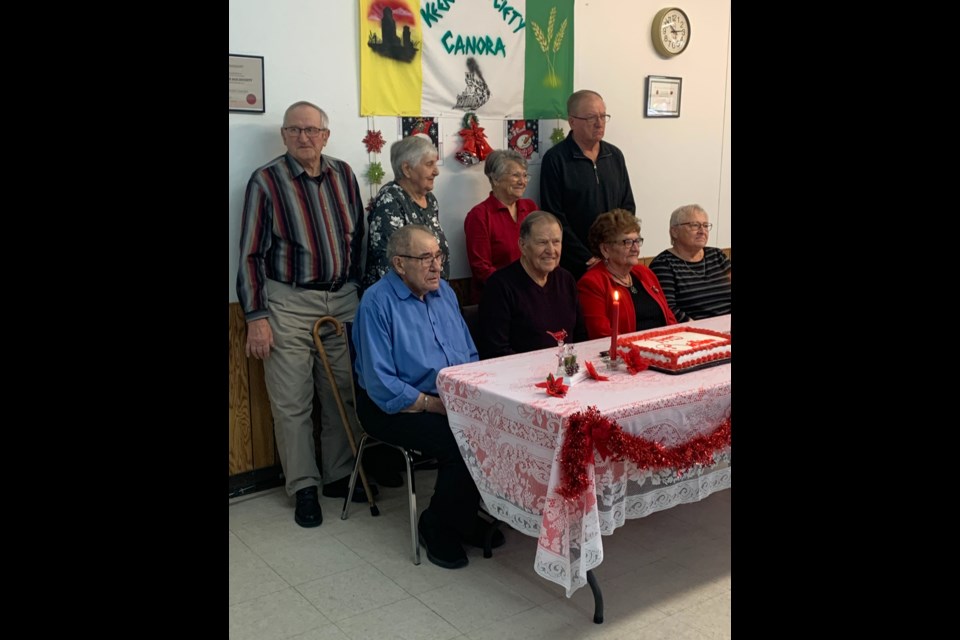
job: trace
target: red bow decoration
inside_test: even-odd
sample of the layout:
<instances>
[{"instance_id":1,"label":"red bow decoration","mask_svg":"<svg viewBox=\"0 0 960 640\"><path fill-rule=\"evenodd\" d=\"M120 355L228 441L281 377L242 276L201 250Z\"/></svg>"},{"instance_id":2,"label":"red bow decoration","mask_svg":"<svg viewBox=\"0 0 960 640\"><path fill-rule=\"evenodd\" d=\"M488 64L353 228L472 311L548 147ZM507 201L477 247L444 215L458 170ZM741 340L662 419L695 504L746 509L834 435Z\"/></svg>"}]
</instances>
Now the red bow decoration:
<instances>
[{"instance_id":1,"label":"red bow decoration","mask_svg":"<svg viewBox=\"0 0 960 640\"><path fill-rule=\"evenodd\" d=\"M641 356L639 348L635 345L630 345L629 350L620 349L618 352L624 361L630 374L633 375L648 368L651 362Z\"/></svg>"},{"instance_id":2,"label":"red bow decoration","mask_svg":"<svg viewBox=\"0 0 960 640\"><path fill-rule=\"evenodd\" d=\"M547 333L553 337L559 343L565 342L568 335L564 328L556 332L547 331Z\"/></svg>"},{"instance_id":3,"label":"red bow decoration","mask_svg":"<svg viewBox=\"0 0 960 640\"><path fill-rule=\"evenodd\" d=\"M555 378L552 373L548 374L546 382L536 383L535 386L539 388L545 388L548 395L556 397L564 397L569 387L568 385L563 384L563 377Z\"/></svg>"},{"instance_id":4,"label":"red bow decoration","mask_svg":"<svg viewBox=\"0 0 960 640\"><path fill-rule=\"evenodd\" d=\"M463 138L463 148L455 154L458 161L467 166L483 161L493 150L490 146L484 134L484 129L479 126L476 116L472 113L468 113L464 118L463 123L464 128L459 131L459 135Z\"/></svg>"},{"instance_id":5,"label":"red bow decoration","mask_svg":"<svg viewBox=\"0 0 960 640\"><path fill-rule=\"evenodd\" d=\"M601 375L597 372L593 363L589 361L585 361L585 365L590 377L594 379L594 380L603 381L609 380L609 377Z\"/></svg>"},{"instance_id":6,"label":"red bow decoration","mask_svg":"<svg viewBox=\"0 0 960 640\"><path fill-rule=\"evenodd\" d=\"M707 466L714 463L718 454L731 445L731 420L728 416L707 436L698 436L687 442L668 449L659 443L625 433L620 425L603 416L594 405L585 410L571 415L567 423L560 456L562 482L557 491L563 498L578 499L588 487L587 465L594 462L594 447L602 458L619 461L629 459L641 470L675 469L678 477L696 465Z\"/></svg>"}]
</instances>

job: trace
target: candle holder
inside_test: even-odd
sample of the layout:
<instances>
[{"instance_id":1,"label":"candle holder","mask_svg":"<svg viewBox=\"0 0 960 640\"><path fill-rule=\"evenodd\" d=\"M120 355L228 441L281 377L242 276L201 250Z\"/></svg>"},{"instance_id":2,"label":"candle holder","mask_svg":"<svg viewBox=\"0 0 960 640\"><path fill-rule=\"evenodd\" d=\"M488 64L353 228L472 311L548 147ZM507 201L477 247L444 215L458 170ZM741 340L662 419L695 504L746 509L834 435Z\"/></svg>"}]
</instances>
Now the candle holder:
<instances>
[{"instance_id":1,"label":"candle holder","mask_svg":"<svg viewBox=\"0 0 960 640\"><path fill-rule=\"evenodd\" d=\"M616 359L611 359L609 352L602 352L600 359L606 370L617 370L623 367L625 363L623 357L618 356Z\"/></svg>"}]
</instances>

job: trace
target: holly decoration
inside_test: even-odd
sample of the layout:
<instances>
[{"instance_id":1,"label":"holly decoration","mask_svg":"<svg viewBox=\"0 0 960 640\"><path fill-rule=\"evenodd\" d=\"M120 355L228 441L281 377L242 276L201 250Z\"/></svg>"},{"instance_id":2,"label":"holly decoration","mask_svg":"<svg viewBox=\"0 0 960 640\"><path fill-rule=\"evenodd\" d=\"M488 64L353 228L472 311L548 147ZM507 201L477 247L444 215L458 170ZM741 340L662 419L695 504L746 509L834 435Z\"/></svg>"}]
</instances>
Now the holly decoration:
<instances>
[{"instance_id":1,"label":"holly decoration","mask_svg":"<svg viewBox=\"0 0 960 640\"><path fill-rule=\"evenodd\" d=\"M558 144L565 139L566 135L561 127L556 127L550 135L550 139L553 144Z\"/></svg>"},{"instance_id":2,"label":"holly decoration","mask_svg":"<svg viewBox=\"0 0 960 640\"><path fill-rule=\"evenodd\" d=\"M375 131L368 130L366 135L362 141L365 145L368 153L380 153L385 145L385 141L380 130Z\"/></svg>"}]
</instances>

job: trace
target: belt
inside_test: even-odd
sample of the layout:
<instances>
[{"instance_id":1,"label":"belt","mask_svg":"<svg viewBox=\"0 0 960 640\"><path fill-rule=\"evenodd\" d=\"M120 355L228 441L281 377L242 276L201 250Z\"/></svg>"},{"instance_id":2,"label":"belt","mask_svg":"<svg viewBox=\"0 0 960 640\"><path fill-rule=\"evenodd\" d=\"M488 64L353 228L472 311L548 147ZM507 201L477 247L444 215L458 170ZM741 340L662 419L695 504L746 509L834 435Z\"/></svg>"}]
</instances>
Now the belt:
<instances>
[{"instance_id":1,"label":"belt","mask_svg":"<svg viewBox=\"0 0 960 640\"><path fill-rule=\"evenodd\" d=\"M338 279L330 282L310 282L296 283L298 282L289 283L290 286L294 288L323 291L330 291L334 292L340 289L346 281L342 279Z\"/></svg>"}]
</instances>

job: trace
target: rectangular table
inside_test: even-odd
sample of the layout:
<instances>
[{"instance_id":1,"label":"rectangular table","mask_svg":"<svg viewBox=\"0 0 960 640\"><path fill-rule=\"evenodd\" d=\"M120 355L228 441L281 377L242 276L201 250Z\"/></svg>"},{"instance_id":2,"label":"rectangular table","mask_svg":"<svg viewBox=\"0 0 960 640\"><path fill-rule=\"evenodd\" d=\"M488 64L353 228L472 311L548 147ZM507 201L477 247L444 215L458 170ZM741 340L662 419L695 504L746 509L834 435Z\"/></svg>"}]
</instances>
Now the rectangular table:
<instances>
[{"instance_id":1,"label":"rectangular table","mask_svg":"<svg viewBox=\"0 0 960 640\"><path fill-rule=\"evenodd\" d=\"M709 435L731 417L730 362L676 376L649 370L630 375L625 368L606 370L598 353L609 348L609 338L575 344L581 369L589 359L609 381L583 380L571 385L565 397L553 397L534 385L557 371L557 349L553 348L449 367L441 371L436 381L459 447L490 514L523 533L539 539L534 568L540 576L564 586L568 597L588 581L587 572L603 561L602 535L610 535L628 519L639 518L680 504L698 501L731 485L730 447L716 450L712 464L694 467L679 477L675 469L641 471L632 461L612 462L594 452L594 465L586 465L587 489L578 499L565 499L557 492L562 484L561 451L569 416L593 406L628 433L672 448ZM729 332L730 315L693 322L688 325Z\"/></svg>"}]
</instances>

